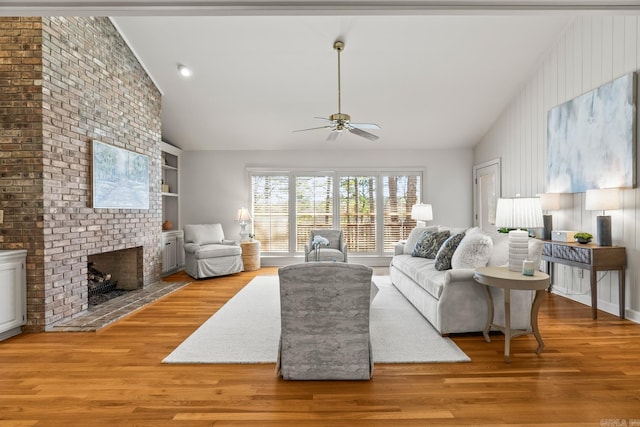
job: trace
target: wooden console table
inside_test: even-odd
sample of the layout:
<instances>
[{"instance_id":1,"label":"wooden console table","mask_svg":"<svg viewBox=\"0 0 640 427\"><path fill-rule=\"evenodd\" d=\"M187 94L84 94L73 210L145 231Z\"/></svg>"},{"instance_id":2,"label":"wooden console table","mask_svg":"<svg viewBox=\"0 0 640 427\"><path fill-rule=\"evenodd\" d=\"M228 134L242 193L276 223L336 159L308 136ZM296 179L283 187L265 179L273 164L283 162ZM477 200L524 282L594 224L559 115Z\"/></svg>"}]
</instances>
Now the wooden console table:
<instances>
[{"instance_id":1,"label":"wooden console table","mask_svg":"<svg viewBox=\"0 0 640 427\"><path fill-rule=\"evenodd\" d=\"M554 263L566 265L590 271L590 282L592 319L597 319L597 271L619 271L619 315L620 319L625 319L625 279L626 257L625 248L618 246L599 246L595 244L583 244L572 242L545 241L542 255L542 259L547 262L547 269L551 278L551 286L554 282L553 267Z\"/></svg>"}]
</instances>

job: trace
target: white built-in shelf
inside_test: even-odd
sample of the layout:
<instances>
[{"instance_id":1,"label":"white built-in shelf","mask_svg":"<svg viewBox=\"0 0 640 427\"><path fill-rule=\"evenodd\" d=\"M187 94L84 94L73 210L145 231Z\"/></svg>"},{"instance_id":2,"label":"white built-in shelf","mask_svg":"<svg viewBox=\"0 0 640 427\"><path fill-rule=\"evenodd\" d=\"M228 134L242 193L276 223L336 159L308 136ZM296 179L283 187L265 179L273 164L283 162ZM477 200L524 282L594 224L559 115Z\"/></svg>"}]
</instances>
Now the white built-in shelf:
<instances>
[{"instance_id":1,"label":"white built-in shelf","mask_svg":"<svg viewBox=\"0 0 640 427\"><path fill-rule=\"evenodd\" d=\"M161 188L162 204L162 222L169 220L173 226L173 230L181 230L180 213L180 202L179 204L180 187L179 176L181 149L170 144L163 142L161 144L161 178L163 186L168 186L168 188Z\"/></svg>"}]
</instances>

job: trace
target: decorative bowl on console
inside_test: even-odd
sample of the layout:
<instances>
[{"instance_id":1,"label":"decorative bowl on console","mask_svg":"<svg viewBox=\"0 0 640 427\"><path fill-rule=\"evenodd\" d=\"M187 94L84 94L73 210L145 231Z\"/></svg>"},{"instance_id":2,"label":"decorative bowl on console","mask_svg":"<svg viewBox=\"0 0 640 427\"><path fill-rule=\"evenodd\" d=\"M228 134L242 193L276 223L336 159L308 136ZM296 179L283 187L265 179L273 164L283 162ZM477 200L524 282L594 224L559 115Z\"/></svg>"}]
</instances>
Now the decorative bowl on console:
<instances>
[{"instance_id":1,"label":"decorative bowl on console","mask_svg":"<svg viewBox=\"0 0 640 427\"><path fill-rule=\"evenodd\" d=\"M577 242L584 244L591 242L591 241L593 237L590 233L584 232L574 233L574 237Z\"/></svg>"}]
</instances>

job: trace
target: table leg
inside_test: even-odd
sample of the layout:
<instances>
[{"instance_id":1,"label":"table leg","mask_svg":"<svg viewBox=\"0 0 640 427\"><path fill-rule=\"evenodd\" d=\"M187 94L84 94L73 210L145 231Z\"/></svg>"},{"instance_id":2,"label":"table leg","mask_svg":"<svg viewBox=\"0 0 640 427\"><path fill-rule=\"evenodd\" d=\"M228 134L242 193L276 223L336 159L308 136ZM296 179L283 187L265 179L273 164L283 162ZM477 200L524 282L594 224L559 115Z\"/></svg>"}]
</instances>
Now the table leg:
<instances>
[{"instance_id":1,"label":"table leg","mask_svg":"<svg viewBox=\"0 0 640 427\"><path fill-rule=\"evenodd\" d=\"M510 307L510 289L504 289L504 305L505 327L504 333L505 335L505 348L504 352L505 358L505 362L510 362L510 348L511 330Z\"/></svg>"},{"instance_id":2,"label":"table leg","mask_svg":"<svg viewBox=\"0 0 640 427\"><path fill-rule=\"evenodd\" d=\"M597 319L597 270L590 270L590 277L591 299L592 319Z\"/></svg>"},{"instance_id":3,"label":"table leg","mask_svg":"<svg viewBox=\"0 0 640 427\"><path fill-rule=\"evenodd\" d=\"M619 315L620 319L625 319L625 270L621 268L618 272L619 276Z\"/></svg>"},{"instance_id":4,"label":"table leg","mask_svg":"<svg viewBox=\"0 0 640 427\"><path fill-rule=\"evenodd\" d=\"M544 348L544 344L539 332L538 325L538 314L539 308L543 299L544 291L538 290L536 292L531 311L531 324L533 333L538 343L538 347L535 353L540 354Z\"/></svg>"},{"instance_id":5,"label":"table leg","mask_svg":"<svg viewBox=\"0 0 640 427\"><path fill-rule=\"evenodd\" d=\"M551 292L553 287L554 281L554 272L553 274L554 269L554 265L552 262L548 261L546 263L547 274L550 276L548 291Z\"/></svg>"},{"instance_id":6,"label":"table leg","mask_svg":"<svg viewBox=\"0 0 640 427\"><path fill-rule=\"evenodd\" d=\"M486 342L491 342L489 334L491 326L493 319L494 311L493 302L489 286L485 285L484 288L487 296L488 310L487 322L483 331L483 334Z\"/></svg>"}]
</instances>

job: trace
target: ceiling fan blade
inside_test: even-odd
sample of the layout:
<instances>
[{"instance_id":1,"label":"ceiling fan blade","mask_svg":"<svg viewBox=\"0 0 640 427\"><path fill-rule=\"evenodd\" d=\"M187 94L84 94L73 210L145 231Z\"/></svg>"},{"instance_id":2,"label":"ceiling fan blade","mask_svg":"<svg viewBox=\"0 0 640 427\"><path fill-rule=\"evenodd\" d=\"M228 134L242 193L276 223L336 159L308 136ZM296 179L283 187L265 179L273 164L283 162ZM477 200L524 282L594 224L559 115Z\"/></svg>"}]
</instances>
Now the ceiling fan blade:
<instances>
[{"instance_id":1,"label":"ceiling fan blade","mask_svg":"<svg viewBox=\"0 0 640 427\"><path fill-rule=\"evenodd\" d=\"M372 141L375 141L379 139L379 136L373 134L357 128L353 127L349 127L348 130L352 133L359 136L363 137Z\"/></svg>"},{"instance_id":2,"label":"ceiling fan blade","mask_svg":"<svg viewBox=\"0 0 640 427\"><path fill-rule=\"evenodd\" d=\"M334 121L325 117L319 117L317 116L313 118L318 119L326 121L331 123Z\"/></svg>"},{"instance_id":3,"label":"ceiling fan blade","mask_svg":"<svg viewBox=\"0 0 640 427\"><path fill-rule=\"evenodd\" d=\"M331 131L328 136L327 139L327 141L334 141L336 140L340 133L341 132L335 131Z\"/></svg>"},{"instance_id":4,"label":"ceiling fan blade","mask_svg":"<svg viewBox=\"0 0 640 427\"><path fill-rule=\"evenodd\" d=\"M349 124L355 128L362 129L381 129L379 125L372 123L354 123L350 122Z\"/></svg>"},{"instance_id":5,"label":"ceiling fan blade","mask_svg":"<svg viewBox=\"0 0 640 427\"><path fill-rule=\"evenodd\" d=\"M326 126L316 127L303 129L291 131L294 132L300 132L312 130L323 129L332 128L331 124Z\"/></svg>"}]
</instances>

